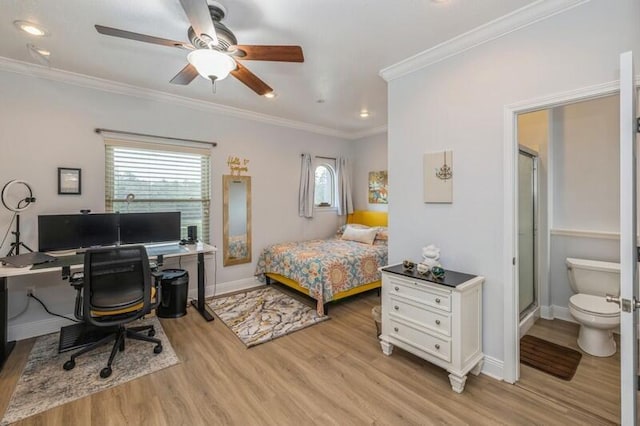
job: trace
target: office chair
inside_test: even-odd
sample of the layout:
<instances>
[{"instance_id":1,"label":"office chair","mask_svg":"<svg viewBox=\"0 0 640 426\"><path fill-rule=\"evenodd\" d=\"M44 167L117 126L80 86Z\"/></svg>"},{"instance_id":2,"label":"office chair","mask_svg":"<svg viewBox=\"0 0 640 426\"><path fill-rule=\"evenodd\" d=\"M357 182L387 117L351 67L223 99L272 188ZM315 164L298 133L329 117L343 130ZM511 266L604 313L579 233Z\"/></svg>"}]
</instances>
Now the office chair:
<instances>
[{"instance_id":1,"label":"office chair","mask_svg":"<svg viewBox=\"0 0 640 426\"><path fill-rule=\"evenodd\" d=\"M70 282L77 290L75 316L89 324L105 331L106 336L73 354L63 367L66 371L75 368L75 358L114 340L113 347L106 367L100 371L100 377L107 378L112 374L112 363L118 351L124 351L126 338L150 342L156 345L153 350L155 354L161 353L163 348L160 340L152 337L156 334L152 325L126 328L125 325L146 315L159 304L161 292L157 290L163 273L151 272L147 252L143 245L122 247L87 249L84 260L84 273L74 274Z\"/></svg>"}]
</instances>

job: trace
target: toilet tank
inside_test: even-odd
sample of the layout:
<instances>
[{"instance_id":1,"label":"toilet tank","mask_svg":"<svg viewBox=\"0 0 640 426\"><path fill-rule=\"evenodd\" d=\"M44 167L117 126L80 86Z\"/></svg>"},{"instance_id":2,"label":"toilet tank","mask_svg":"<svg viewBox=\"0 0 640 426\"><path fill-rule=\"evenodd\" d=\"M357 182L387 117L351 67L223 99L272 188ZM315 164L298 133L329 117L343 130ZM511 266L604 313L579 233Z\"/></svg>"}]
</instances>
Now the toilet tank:
<instances>
[{"instance_id":1,"label":"toilet tank","mask_svg":"<svg viewBox=\"0 0 640 426\"><path fill-rule=\"evenodd\" d=\"M618 263L572 258L567 258L566 263L568 271L570 286L574 292L599 296L604 296L608 294L619 296L620 290L620 264Z\"/></svg>"}]
</instances>

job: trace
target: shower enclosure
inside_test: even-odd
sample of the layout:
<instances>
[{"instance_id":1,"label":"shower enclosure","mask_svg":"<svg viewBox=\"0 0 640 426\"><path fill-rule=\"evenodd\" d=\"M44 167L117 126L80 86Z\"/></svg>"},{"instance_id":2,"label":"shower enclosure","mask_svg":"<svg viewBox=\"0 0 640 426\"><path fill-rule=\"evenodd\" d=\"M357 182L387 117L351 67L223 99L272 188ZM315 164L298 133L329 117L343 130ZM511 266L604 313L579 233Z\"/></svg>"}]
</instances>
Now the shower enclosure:
<instances>
[{"instance_id":1,"label":"shower enclosure","mask_svg":"<svg viewBox=\"0 0 640 426\"><path fill-rule=\"evenodd\" d=\"M536 308L537 304L537 261L536 257L537 245L537 164L538 158L537 153L520 145L518 163L518 237L519 305L520 319Z\"/></svg>"}]
</instances>

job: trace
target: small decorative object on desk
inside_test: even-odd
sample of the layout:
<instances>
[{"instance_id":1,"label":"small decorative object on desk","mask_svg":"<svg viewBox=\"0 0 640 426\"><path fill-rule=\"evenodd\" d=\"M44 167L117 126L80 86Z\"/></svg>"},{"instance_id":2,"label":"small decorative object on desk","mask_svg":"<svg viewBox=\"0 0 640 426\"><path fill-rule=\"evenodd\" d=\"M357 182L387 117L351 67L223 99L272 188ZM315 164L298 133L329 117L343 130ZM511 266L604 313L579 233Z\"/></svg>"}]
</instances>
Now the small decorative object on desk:
<instances>
[{"instance_id":1,"label":"small decorative object on desk","mask_svg":"<svg viewBox=\"0 0 640 426\"><path fill-rule=\"evenodd\" d=\"M416 265L415 263L409 260L404 260L403 262L403 266L405 270L409 271L413 271Z\"/></svg>"},{"instance_id":2,"label":"small decorative object on desk","mask_svg":"<svg viewBox=\"0 0 640 426\"><path fill-rule=\"evenodd\" d=\"M424 275L428 274L430 270L429 266L427 264L423 263L418 263L416 267L418 273Z\"/></svg>"},{"instance_id":3,"label":"small decorative object on desk","mask_svg":"<svg viewBox=\"0 0 640 426\"><path fill-rule=\"evenodd\" d=\"M431 273L435 279L441 279L444 277L445 273L444 269L442 267L438 266L433 266L435 267L431 268Z\"/></svg>"},{"instance_id":4,"label":"small decorative object on desk","mask_svg":"<svg viewBox=\"0 0 640 426\"><path fill-rule=\"evenodd\" d=\"M439 262L440 254L440 249L432 244L422 248L422 259L423 259L421 263L426 265L430 269L436 266L442 266Z\"/></svg>"}]
</instances>

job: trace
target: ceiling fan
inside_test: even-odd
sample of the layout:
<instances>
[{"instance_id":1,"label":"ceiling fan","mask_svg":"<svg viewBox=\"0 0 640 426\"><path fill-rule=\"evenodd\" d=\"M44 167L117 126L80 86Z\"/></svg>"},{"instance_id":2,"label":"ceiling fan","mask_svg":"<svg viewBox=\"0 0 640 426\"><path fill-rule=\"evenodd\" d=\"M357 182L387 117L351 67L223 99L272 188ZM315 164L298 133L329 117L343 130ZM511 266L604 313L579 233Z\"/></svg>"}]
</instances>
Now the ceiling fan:
<instances>
[{"instance_id":1,"label":"ceiling fan","mask_svg":"<svg viewBox=\"0 0 640 426\"><path fill-rule=\"evenodd\" d=\"M245 45L238 45L236 37L221 21L225 15L225 8L219 2L203 0L179 0L191 24L187 34L191 44L99 25L94 25L99 34L190 50L187 59L189 63L169 81L174 84L187 85L199 75L215 83L231 74L259 95L267 95L273 92L273 89L242 64L238 60L250 60L292 62L305 62L301 46Z\"/></svg>"}]
</instances>

